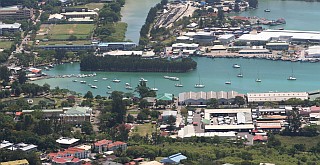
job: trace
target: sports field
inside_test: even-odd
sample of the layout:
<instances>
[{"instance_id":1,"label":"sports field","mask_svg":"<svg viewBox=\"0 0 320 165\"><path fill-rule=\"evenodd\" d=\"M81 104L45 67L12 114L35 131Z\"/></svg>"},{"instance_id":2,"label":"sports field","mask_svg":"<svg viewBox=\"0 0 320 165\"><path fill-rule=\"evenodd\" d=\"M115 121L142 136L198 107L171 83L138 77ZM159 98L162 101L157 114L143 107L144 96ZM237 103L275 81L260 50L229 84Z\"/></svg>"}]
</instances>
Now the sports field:
<instances>
[{"instance_id":1,"label":"sports field","mask_svg":"<svg viewBox=\"0 0 320 165\"><path fill-rule=\"evenodd\" d=\"M94 26L93 24L57 24L59 25L55 25L49 30L48 37L51 39L60 40L64 40L68 39L71 35L73 35L77 37L77 39L84 39L88 38L93 30Z\"/></svg>"},{"instance_id":2,"label":"sports field","mask_svg":"<svg viewBox=\"0 0 320 165\"><path fill-rule=\"evenodd\" d=\"M11 41L1 41L0 44L0 49L7 49L11 48L11 46L13 42Z\"/></svg>"}]
</instances>

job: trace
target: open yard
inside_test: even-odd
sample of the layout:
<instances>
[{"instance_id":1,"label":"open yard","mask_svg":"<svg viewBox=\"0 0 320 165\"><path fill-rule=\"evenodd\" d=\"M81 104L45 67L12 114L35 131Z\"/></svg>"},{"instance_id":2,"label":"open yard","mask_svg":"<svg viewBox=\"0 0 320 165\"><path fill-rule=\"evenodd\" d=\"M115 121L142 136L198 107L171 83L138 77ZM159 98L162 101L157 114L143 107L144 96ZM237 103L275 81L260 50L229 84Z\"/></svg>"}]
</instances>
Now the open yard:
<instances>
[{"instance_id":1,"label":"open yard","mask_svg":"<svg viewBox=\"0 0 320 165\"><path fill-rule=\"evenodd\" d=\"M145 123L145 124L136 125L133 127L136 127L132 130L131 135L138 134L141 136L145 136L146 134L151 135L152 132L156 130L155 129L156 125L154 124L149 123Z\"/></svg>"},{"instance_id":2,"label":"open yard","mask_svg":"<svg viewBox=\"0 0 320 165\"><path fill-rule=\"evenodd\" d=\"M110 38L112 38L112 41L121 42L121 41L125 41L125 34L127 30L127 23L121 22L116 22L118 23L114 23L115 32L111 34Z\"/></svg>"},{"instance_id":3,"label":"open yard","mask_svg":"<svg viewBox=\"0 0 320 165\"><path fill-rule=\"evenodd\" d=\"M284 136L276 135L276 138L280 140L283 145L287 145L288 146L296 144L305 144L307 149L309 149L314 146L316 146L317 143L320 142L320 136L311 137L295 136Z\"/></svg>"},{"instance_id":4,"label":"open yard","mask_svg":"<svg viewBox=\"0 0 320 165\"><path fill-rule=\"evenodd\" d=\"M97 9L95 8L102 9L105 3L88 3L88 4L76 6L72 6L75 8L88 8L90 10Z\"/></svg>"},{"instance_id":5,"label":"open yard","mask_svg":"<svg viewBox=\"0 0 320 165\"><path fill-rule=\"evenodd\" d=\"M50 25L42 26L38 32L36 39L40 39L47 38L50 40L67 40L72 35L77 37L77 39L82 40L89 38L93 30L94 26L94 24L58 24L56 25Z\"/></svg>"},{"instance_id":6,"label":"open yard","mask_svg":"<svg viewBox=\"0 0 320 165\"><path fill-rule=\"evenodd\" d=\"M0 41L0 49L9 49L11 46L13 42L11 41Z\"/></svg>"}]
</instances>

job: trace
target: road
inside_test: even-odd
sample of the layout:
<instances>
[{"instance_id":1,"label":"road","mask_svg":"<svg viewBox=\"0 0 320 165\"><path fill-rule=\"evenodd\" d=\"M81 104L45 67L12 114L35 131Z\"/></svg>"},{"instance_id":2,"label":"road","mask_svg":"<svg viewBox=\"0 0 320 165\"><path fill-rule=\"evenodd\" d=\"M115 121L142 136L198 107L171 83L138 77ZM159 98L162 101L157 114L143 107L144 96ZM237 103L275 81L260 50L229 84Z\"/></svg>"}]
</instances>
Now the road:
<instances>
[{"instance_id":1,"label":"road","mask_svg":"<svg viewBox=\"0 0 320 165\"><path fill-rule=\"evenodd\" d=\"M201 109L198 108L198 110L197 108L195 114L194 112L193 122L197 122L198 124L199 125L195 126L194 125L195 133L204 133L204 129L201 129L201 121L202 119L200 113Z\"/></svg>"}]
</instances>

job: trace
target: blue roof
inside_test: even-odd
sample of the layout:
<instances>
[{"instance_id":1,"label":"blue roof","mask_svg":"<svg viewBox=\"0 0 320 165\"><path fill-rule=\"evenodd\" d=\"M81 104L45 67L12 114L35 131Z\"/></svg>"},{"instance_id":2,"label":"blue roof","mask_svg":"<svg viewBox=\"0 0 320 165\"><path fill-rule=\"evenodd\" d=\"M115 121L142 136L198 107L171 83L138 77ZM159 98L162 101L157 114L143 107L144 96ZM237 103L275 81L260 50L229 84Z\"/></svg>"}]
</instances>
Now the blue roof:
<instances>
[{"instance_id":1,"label":"blue roof","mask_svg":"<svg viewBox=\"0 0 320 165\"><path fill-rule=\"evenodd\" d=\"M168 157L164 158L159 162L163 163L180 163L181 160L187 159L188 158L180 153L178 153L173 155L172 155Z\"/></svg>"},{"instance_id":2,"label":"blue roof","mask_svg":"<svg viewBox=\"0 0 320 165\"><path fill-rule=\"evenodd\" d=\"M107 42L103 43L99 43L99 46L108 46L110 44L124 44L124 45L128 44L132 45L130 44L135 44L136 46L136 43L132 42Z\"/></svg>"}]
</instances>

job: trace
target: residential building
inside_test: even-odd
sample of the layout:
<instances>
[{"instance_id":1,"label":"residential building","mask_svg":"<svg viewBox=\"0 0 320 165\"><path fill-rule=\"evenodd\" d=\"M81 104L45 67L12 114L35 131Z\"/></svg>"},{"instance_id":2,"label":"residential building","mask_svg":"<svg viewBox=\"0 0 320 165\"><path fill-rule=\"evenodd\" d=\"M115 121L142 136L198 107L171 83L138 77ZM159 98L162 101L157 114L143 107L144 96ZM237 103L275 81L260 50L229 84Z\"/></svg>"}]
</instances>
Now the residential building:
<instances>
[{"instance_id":1,"label":"residential building","mask_svg":"<svg viewBox=\"0 0 320 165\"><path fill-rule=\"evenodd\" d=\"M101 153L105 151L108 151L108 144L111 144L112 142L112 140L108 140L104 139L99 141L98 141L94 143L94 148L95 152Z\"/></svg>"},{"instance_id":2,"label":"residential building","mask_svg":"<svg viewBox=\"0 0 320 165\"><path fill-rule=\"evenodd\" d=\"M1 165L29 165L29 162L25 159L21 159L23 160L19 160L4 162L0 162Z\"/></svg>"},{"instance_id":3,"label":"residential building","mask_svg":"<svg viewBox=\"0 0 320 165\"><path fill-rule=\"evenodd\" d=\"M67 157L55 157L51 160L52 164L53 165L81 165L82 163L81 159L71 156Z\"/></svg>"},{"instance_id":4,"label":"residential building","mask_svg":"<svg viewBox=\"0 0 320 165\"><path fill-rule=\"evenodd\" d=\"M253 121L252 118L251 109L205 109L204 112L204 119L208 120L211 122L204 125L205 132L226 132L230 131L243 132L247 132L250 130L254 129Z\"/></svg>"},{"instance_id":5,"label":"residential building","mask_svg":"<svg viewBox=\"0 0 320 165\"><path fill-rule=\"evenodd\" d=\"M268 92L264 93L247 93L247 98L249 103L256 102L256 103L263 102L278 102L285 101L291 98L297 98L303 100L309 99L308 98L308 93L306 92Z\"/></svg>"},{"instance_id":6,"label":"residential building","mask_svg":"<svg viewBox=\"0 0 320 165\"><path fill-rule=\"evenodd\" d=\"M266 49L271 50L276 50L281 51L290 49L289 48L289 43L283 42L271 42L266 44Z\"/></svg>"},{"instance_id":7,"label":"residential building","mask_svg":"<svg viewBox=\"0 0 320 165\"><path fill-rule=\"evenodd\" d=\"M0 149L6 149L14 151L17 150L21 150L26 152L30 152L37 151L37 145L29 144L21 143L15 144L8 141L4 141L6 140L2 141L0 145Z\"/></svg>"},{"instance_id":8,"label":"residential building","mask_svg":"<svg viewBox=\"0 0 320 165\"><path fill-rule=\"evenodd\" d=\"M110 42L108 43L99 43L98 45L98 49L101 51L118 50L131 50L133 49L138 45L132 42Z\"/></svg>"},{"instance_id":9,"label":"residential building","mask_svg":"<svg viewBox=\"0 0 320 165\"><path fill-rule=\"evenodd\" d=\"M127 148L127 143L119 141L115 141L117 142L109 143L107 146L109 151L115 151L119 149L122 149L120 150L125 151Z\"/></svg>"},{"instance_id":10,"label":"residential building","mask_svg":"<svg viewBox=\"0 0 320 165\"><path fill-rule=\"evenodd\" d=\"M27 19L31 19L33 16L33 9L29 9L25 7L20 6L16 5L18 6L11 6L0 8L0 20L12 19L13 20Z\"/></svg>"},{"instance_id":11,"label":"residential building","mask_svg":"<svg viewBox=\"0 0 320 165\"><path fill-rule=\"evenodd\" d=\"M52 153L48 154L49 158L51 159L58 158L75 157L79 158L80 159L85 159L89 157L90 157L91 149L87 150L81 148L75 147L70 147L72 148L68 148L64 150L60 151L56 153Z\"/></svg>"},{"instance_id":12,"label":"residential building","mask_svg":"<svg viewBox=\"0 0 320 165\"><path fill-rule=\"evenodd\" d=\"M7 24L0 22L0 35L4 35L5 33L12 34L17 33L15 32L20 32L21 30L21 25L20 23L8 24Z\"/></svg>"},{"instance_id":13,"label":"residential building","mask_svg":"<svg viewBox=\"0 0 320 165\"><path fill-rule=\"evenodd\" d=\"M99 13L92 11L88 12L71 12L61 13L66 19L73 18L81 18L86 17L95 18L99 15L97 14Z\"/></svg>"}]
</instances>

